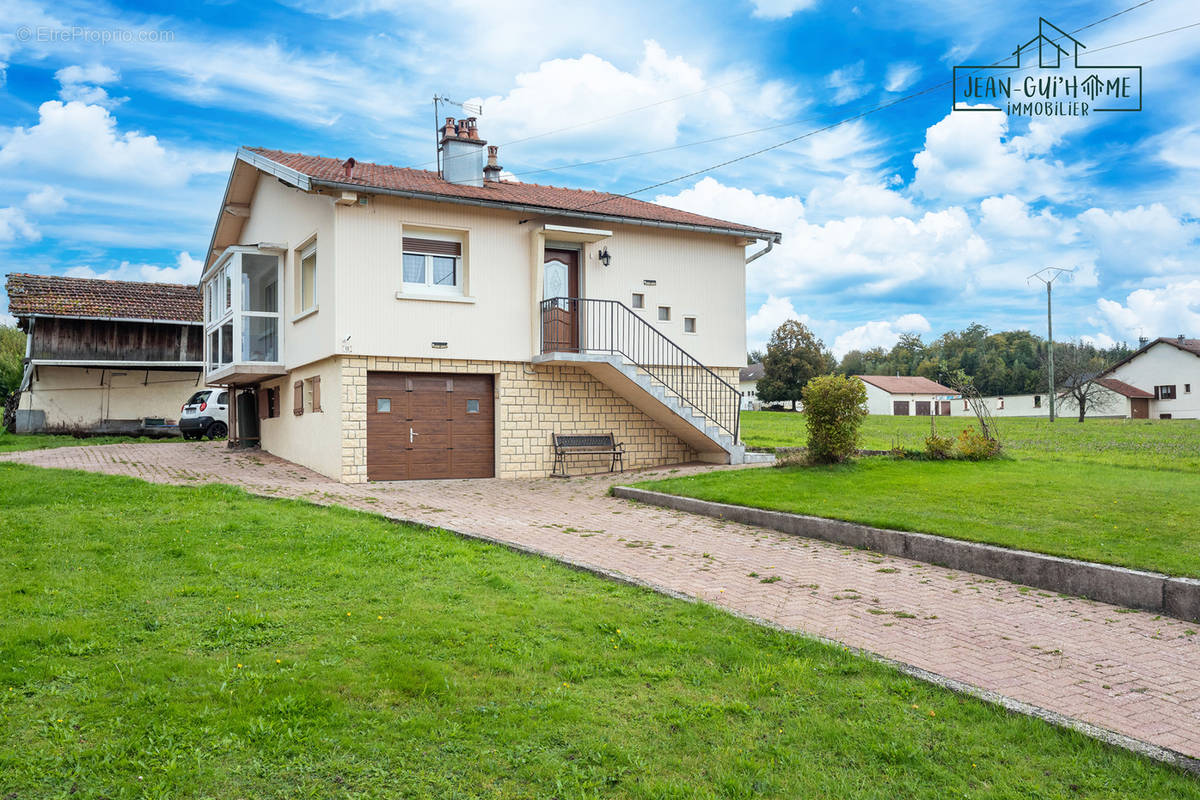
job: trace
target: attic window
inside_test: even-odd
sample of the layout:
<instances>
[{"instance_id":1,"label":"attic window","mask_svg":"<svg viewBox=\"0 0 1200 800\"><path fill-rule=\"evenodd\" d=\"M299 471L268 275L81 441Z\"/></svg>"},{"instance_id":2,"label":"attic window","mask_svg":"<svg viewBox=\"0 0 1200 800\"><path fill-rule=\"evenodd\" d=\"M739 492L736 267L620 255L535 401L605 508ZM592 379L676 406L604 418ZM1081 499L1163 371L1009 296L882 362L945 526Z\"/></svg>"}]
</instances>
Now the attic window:
<instances>
[{"instance_id":1,"label":"attic window","mask_svg":"<svg viewBox=\"0 0 1200 800\"><path fill-rule=\"evenodd\" d=\"M403 282L405 290L413 290L430 293L463 294L462 245L460 241L405 236L403 240Z\"/></svg>"}]
</instances>

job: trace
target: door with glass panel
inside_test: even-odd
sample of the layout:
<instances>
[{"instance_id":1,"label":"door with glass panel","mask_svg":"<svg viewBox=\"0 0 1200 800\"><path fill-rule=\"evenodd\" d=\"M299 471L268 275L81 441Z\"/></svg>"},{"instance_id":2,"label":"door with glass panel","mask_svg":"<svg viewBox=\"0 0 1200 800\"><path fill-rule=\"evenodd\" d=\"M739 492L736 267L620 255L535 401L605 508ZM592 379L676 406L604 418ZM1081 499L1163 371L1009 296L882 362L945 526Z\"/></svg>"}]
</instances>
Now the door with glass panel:
<instances>
[{"instance_id":1,"label":"door with glass panel","mask_svg":"<svg viewBox=\"0 0 1200 800\"><path fill-rule=\"evenodd\" d=\"M578 251L546 249L544 259L543 284L543 301L542 308L543 352L576 352L580 349L579 332L579 309L576 301L579 296Z\"/></svg>"}]
</instances>

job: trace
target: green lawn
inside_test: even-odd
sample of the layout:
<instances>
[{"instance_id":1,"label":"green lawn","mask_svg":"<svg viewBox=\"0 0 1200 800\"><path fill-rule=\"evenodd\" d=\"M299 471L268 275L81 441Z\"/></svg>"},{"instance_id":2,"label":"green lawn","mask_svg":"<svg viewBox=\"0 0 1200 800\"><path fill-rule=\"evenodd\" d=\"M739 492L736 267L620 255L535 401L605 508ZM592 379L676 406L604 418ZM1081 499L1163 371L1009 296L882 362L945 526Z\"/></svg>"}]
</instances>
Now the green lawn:
<instances>
[{"instance_id":1,"label":"green lawn","mask_svg":"<svg viewBox=\"0 0 1200 800\"><path fill-rule=\"evenodd\" d=\"M1179 575L1200 576L1200 423L1189 421L1058 420L1010 419L1000 421L1006 456L989 462L933 462L870 456L835 468L786 467L715 473L637 484L646 488L722 502L861 522L880 527L910 530ZM803 445L806 439L803 415L777 412L745 412L742 423L745 442L760 449ZM864 422L863 448L922 450L930 418L871 416ZM936 419L943 436L972 422L966 418Z\"/></svg>"},{"instance_id":2,"label":"green lawn","mask_svg":"<svg viewBox=\"0 0 1200 800\"><path fill-rule=\"evenodd\" d=\"M0 562L5 618L0 637L0 797L509 797L1200 798L1200 784L1178 772L1083 737L919 682L838 648L756 626L711 608L608 582L537 558L438 532L395 525L368 514L255 498L228 487L170 487L110 476L0 465L5 556Z\"/></svg>"},{"instance_id":3,"label":"green lawn","mask_svg":"<svg viewBox=\"0 0 1200 800\"><path fill-rule=\"evenodd\" d=\"M1126 465L1165 469L1200 471L1200 420L1146 420L1090 419L1081 424L1073 419L1060 419L1053 423L1039 418L1000 418L997 423L1006 451L1015 457ZM803 414L779 412L743 412L741 416L741 435L748 448L754 450L773 450L780 447L803 447L807 441ZM925 437L930 433L931 418L872 415L865 418L861 448L872 450L908 449L923 450ZM973 417L932 418L941 435L953 435L975 421Z\"/></svg>"},{"instance_id":4,"label":"green lawn","mask_svg":"<svg viewBox=\"0 0 1200 800\"><path fill-rule=\"evenodd\" d=\"M123 443L160 442L183 442L182 437L153 438L149 437L114 436L100 436L81 438L70 435L54 434L11 434L0 429L0 452L8 452L54 448L68 446L81 446Z\"/></svg>"}]
</instances>

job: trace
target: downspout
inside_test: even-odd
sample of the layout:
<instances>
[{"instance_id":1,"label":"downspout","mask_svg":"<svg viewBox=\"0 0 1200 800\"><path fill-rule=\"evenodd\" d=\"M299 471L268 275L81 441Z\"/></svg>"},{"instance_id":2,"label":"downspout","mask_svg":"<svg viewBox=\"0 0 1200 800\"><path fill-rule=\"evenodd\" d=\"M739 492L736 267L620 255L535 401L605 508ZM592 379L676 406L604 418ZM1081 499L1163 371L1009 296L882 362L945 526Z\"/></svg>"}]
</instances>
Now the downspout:
<instances>
[{"instance_id":1,"label":"downspout","mask_svg":"<svg viewBox=\"0 0 1200 800\"><path fill-rule=\"evenodd\" d=\"M752 254L744 260L747 265L772 251L776 239L772 238L767 240L766 247L762 250Z\"/></svg>"}]
</instances>

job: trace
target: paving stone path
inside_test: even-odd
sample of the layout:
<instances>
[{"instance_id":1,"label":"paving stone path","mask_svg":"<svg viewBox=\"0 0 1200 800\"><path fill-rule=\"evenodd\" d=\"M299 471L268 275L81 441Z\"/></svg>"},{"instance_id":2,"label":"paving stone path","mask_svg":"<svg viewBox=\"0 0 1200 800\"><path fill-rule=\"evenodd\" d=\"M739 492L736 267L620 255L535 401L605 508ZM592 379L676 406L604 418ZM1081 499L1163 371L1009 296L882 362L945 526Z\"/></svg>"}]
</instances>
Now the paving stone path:
<instances>
[{"instance_id":1,"label":"paving stone path","mask_svg":"<svg viewBox=\"0 0 1200 800\"><path fill-rule=\"evenodd\" d=\"M341 505L496 539L626 576L793 629L831 639L1195 758L1200 758L1200 626L946 569L608 497L611 475L572 479L427 481L346 486L265 453L228 451L221 442L128 444L74 447L0 455L2 460L131 476L167 484L231 483L255 493ZM711 466L641 473L636 478L707 469Z\"/></svg>"}]
</instances>

